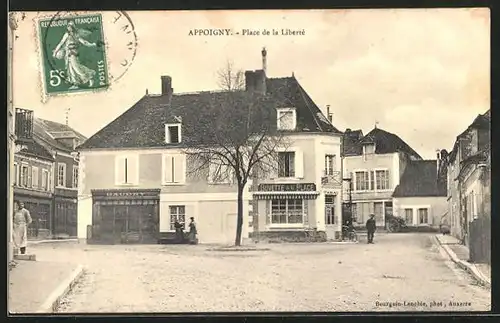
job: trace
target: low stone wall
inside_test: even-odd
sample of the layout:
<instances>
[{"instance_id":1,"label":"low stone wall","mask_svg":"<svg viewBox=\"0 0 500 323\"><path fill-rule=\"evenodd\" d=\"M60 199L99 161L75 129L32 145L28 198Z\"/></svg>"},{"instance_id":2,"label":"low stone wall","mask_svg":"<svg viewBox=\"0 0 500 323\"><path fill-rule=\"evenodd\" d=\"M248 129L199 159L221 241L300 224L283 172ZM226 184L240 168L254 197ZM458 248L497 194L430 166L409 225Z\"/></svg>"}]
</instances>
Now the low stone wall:
<instances>
[{"instance_id":1,"label":"low stone wall","mask_svg":"<svg viewBox=\"0 0 500 323\"><path fill-rule=\"evenodd\" d=\"M291 231L275 231L251 232L248 236L255 242L279 243L294 242L327 242L327 237L325 231L316 231L313 236L309 237L304 231ZM313 232L310 233L313 234Z\"/></svg>"}]
</instances>

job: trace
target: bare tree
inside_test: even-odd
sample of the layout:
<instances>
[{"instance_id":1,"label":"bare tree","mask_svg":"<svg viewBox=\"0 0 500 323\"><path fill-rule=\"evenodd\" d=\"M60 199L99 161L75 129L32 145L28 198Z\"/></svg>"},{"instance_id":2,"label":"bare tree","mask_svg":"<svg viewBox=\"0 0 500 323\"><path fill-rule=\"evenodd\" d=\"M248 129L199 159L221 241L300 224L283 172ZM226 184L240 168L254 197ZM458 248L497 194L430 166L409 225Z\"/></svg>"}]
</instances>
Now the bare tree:
<instances>
[{"instance_id":1,"label":"bare tree","mask_svg":"<svg viewBox=\"0 0 500 323\"><path fill-rule=\"evenodd\" d=\"M201 174L205 177L207 167L209 171L209 181L216 182L237 184L237 221L235 246L241 245L241 240L243 221L243 196L246 186L251 178L262 177L278 169L277 149L288 147L287 139L276 129L276 107L279 103L264 94L244 90L245 79L243 71L234 69L232 62L228 62L224 69L218 70L219 84L223 91L219 92L204 93L200 95L201 105L196 114L190 114L191 124L196 125L185 137L185 152L188 156L188 163L192 166L188 172Z\"/></svg>"}]
</instances>

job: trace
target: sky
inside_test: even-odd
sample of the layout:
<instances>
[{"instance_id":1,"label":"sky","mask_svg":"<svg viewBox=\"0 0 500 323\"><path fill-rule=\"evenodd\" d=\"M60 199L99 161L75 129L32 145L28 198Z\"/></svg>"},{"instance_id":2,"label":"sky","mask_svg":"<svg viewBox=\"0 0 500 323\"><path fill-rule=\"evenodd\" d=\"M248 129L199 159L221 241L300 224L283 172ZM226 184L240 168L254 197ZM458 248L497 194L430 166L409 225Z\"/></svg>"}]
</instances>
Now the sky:
<instances>
[{"instance_id":1,"label":"sky","mask_svg":"<svg viewBox=\"0 0 500 323\"><path fill-rule=\"evenodd\" d=\"M40 53L34 20L52 13L26 13L24 19L19 21L14 48L13 78L14 106L35 110L36 117L65 123L67 108L69 125L86 136L91 136L127 110L144 95L147 89L150 94L160 93L160 75L171 75L174 93L218 89L216 73L231 60L236 68L247 70L262 69L261 48L267 47L267 76L275 77L295 76L317 105L326 113L326 106L330 105L334 125L339 129L362 129L365 135L375 126L396 134L408 143L425 159L435 159L437 149L451 149L457 135L467 128L474 118L490 109L490 9L397 9L222 11L128 11L137 37L136 56L126 70L119 64L131 54L127 47L130 35L119 29L129 23L122 17L115 24L116 12L103 12L103 24L110 74L123 76L106 91L42 98ZM190 29L232 28L233 36L189 36ZM306 35L262 35L262 30L303 30ZM244 29L260 31L261 35L239 35L233 34Z\"/></svg>"}]
</instances>

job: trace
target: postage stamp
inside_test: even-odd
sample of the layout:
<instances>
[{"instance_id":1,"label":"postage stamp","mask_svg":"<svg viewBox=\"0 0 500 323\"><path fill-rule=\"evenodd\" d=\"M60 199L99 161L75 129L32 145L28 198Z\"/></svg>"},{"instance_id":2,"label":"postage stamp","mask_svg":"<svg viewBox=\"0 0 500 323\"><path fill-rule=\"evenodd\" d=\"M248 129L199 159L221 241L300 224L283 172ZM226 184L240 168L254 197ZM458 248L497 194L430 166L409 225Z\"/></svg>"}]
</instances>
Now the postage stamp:
<instances>
[{"instance_id":1,"label":"postage stamp","mask_svg":"<svg viewBox=\"0 0 500 323\"><path fill-rule=\"evenodd\" d=\"M65 93L106 89L109 85L109 79L103 28L101 14L93 14L70 17L55 17L38 20L38 37L40 42L42 59L42 79L46 95Z\"/></svg>"},{"instance_id":2,"label":"postage stamp","mask_svg":"<svg viewBox=\"0 0 500 323\"><path fill-rule=\"evenodd\" d=\"M35 20L36 32L40 59L41 84L44 98L51 96L107 90L112 84L117 82L128 70L134 61L136 55L138 43L134 25L126 12L120 11L108 11L104 12L60 12L43 17L39 17Z\"/></svg>"}]
</instances>

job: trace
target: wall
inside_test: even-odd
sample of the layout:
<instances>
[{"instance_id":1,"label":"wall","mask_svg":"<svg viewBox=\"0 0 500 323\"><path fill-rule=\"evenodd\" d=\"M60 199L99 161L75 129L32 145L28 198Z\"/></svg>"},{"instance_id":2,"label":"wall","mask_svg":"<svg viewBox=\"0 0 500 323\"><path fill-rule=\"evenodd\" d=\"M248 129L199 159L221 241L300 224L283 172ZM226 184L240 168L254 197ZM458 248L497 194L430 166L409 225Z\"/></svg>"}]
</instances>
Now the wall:
<instances>
[{"instance_id":1,"label":"wall","mask_svg":"<svg viewBox=\"0 0 500 323\"><path fill-rule=\"evenodd\" d=\"M186 183L183 185L162 185L162 154L180 152L170 149L151 149L149 150L121 150L90 152L84 151L80 152L80 161L79 165L81 181L81 195L90 195L92 189L117 189L129 187L130 188L157 188L162 187L162 191L173 193L186 193L203 192L207 193L228 192L236 192L237 186L226 184L208 184L203 175L208 175L208 170L201 174L194 174L188 170L196 167L193 165L187 165ZM139 157L139 181L137 185L115 185L115 157L125 154L130 155L134 155Z\"/></svg>"},{"instance_id":2,"label":"wall","mask_svg":"<svg viewBox=\"0 0 500 323\"><path fill-rule=\"evenodd\" d=\"M66 165L66 175L65 188L73 188L73 166L78 166L78 161L77 161L70 155L63 154L59 152L56 155L55 171L54 172L53 180L57 185L58 168L57 164L61 163L65 163Z\"/></svg>"},{"instance_id":3,"label":"wall","mask_svg":"<svg viewBox=\"0 0 500 323\"><path fill-rule=\"evenodd\" d=\"M353 202L366 200L387 199L391 199L392 193L397 185L399 184L400 174L400 159L398 154L377 154L369 155L365 158L364 156L348 156L344 158L344 178L352 178L353 186L352 198ZM356 179L354 175L355 171L363 170L370 171L378 168L383 169L388 169L390 178L389 183L390 188L388 190L378 191L357 192L355 183Z\"/></svg>"},{"instance_id":4,"label":"wall","mask_svg":"<svg viewBox=\"0 0 500 323\"><path fill-rule=\"evenodd\" d=\"M404 208L410 208L414 209L413 214L414 223L407 223L408 226L418 226L418 217L417 208L429 208L428 213L428 217L429 221L428 225L434 227L439 227L443 216L447 211L448 206L446 197L416 197L394 198L393 201L393 209L394 215L400 217L405 218Z\"/></svg>"},{"instance_id":5,"label":"wall","mask_svg":"<svg viewBox=\"0 0 500 323\"><path fill-rule=\"evenodd\" d=\"M448 167L447 179L448 183L447 191L448 211L448 216L450 227L450 233L457 238L461 239L462 233L462 229L460 223L460 202L459 183L457 179L460 171L460 152L458 152L456 158L454 162L449 164Z\"/></svg>"}]
</instances>

